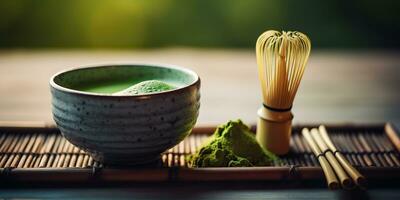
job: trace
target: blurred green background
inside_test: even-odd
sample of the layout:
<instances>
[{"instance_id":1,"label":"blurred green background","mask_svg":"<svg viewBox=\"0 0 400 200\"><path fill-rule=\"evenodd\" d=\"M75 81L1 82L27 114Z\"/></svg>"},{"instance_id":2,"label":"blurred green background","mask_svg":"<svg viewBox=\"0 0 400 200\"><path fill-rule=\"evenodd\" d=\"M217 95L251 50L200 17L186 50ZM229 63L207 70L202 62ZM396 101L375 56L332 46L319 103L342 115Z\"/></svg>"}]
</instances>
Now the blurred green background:
<instances>
[{"instance_id":1,"label":"blurred green background","mask_svg":"<svg viewBox=\"0 0 400 200\"><path fill-rule=\"evenodd\" d=\"M255 41L259 34L268 29L285 30L298 30L307 34L312 38L313 46L319 48L400 48L400 42L396 34L400 31L399 1L333 0L310 0L306 1L274 0L1 0L0 5L0 48L144 48L178 46L210 47L225 48L253 48Z\"/></svg>"}]
</instances>

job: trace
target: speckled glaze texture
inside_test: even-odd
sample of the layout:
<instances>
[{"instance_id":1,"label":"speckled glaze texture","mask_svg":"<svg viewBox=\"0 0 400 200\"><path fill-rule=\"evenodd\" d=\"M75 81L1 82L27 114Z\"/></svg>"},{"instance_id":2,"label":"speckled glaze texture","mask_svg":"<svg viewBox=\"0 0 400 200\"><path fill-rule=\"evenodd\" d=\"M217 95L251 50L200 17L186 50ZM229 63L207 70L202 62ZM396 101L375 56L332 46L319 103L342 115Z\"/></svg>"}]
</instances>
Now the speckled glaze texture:
<instances>
[{"instance_id":1,"label":"speckled glaze texture","mask_svg":"<svg viewBox=\"0 0 400 200\"><path fill-rule=\"evenodd\" d=\"M51 88L53 117L63 136L69 141L89 153L96 160L107 164L126 165L142 164L159 158L161 153L174 146L184 139L191 131L195 124L198 116L200 104L200 78L193 72L185 70L181 73L186 76L194 76L192 83L174 90L152 94L133 96L117 96L83 92L62 87L53 80L67 71L54 76L50 82ZM113 65L114 70L118 70L118 66ZM169 66L155 66L163 68L169 68ZM136 64L128 66L134 68ZM174 68L175 71L181 68Z\"/></svg>"}]
</instances>

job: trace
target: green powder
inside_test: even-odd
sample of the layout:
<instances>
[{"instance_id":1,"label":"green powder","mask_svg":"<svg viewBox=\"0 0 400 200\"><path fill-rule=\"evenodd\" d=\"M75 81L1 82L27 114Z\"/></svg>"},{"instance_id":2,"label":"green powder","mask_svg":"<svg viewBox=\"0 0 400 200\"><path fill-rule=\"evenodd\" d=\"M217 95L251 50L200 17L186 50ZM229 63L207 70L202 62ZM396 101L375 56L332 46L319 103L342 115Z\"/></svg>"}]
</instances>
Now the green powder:
<instances>
[{"instance_id":1,"label":"green powder","mask_svg":"<svg viewBox=\"0 0 400 200\"><path fill-rule=\"evenodd\" d=\"M147 80L149 81L144 81L136 84L122 91L113 94L127 94L132 95L145 94L159 92L175 89L176 87L174 86L161 81L155 80Z\"/></svg>"},{"instance_id":2,"label":"green powder","mask_svg":"<svg viewBox=\"0 0 400 200\"><path fill-rule=\"evenodd\" d=\"M227 123L218 127L206 145L201 148L197 153L189 157L189 161L193 167L235 167L258 166L262 166L271 165L273 160L278 159L275 155L265 150L259 145L250 129L240 119L235 121L230 121Z\"/></svg>"}]
</instances>

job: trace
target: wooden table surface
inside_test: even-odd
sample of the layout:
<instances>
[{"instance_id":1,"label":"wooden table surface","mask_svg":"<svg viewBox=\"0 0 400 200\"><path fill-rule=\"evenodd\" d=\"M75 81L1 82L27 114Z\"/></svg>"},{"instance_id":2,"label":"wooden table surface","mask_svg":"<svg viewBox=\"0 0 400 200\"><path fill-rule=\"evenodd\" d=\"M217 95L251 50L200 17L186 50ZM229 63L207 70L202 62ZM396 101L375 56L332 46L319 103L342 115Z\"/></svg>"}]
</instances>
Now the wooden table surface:
<instances>
[{"instance_id":1,"label":"wooden table surface","mask_svg":"<svg viewBox=\"0 0 400 200\"><path fill-rule=\"evenodd\" d=\"M201 96L201 107L198 125L214 125L223 123L230 119L240 118L249 123L256 123L256 112L261 103L261 91L258 79L254 52L250 50L171 49L159 49L157 50L124 51L40 50L16 50L0 51L0 120L15 121L28 120L52 122L48 81L53 74L63 69L91 64L145 62L174 64L184 66L194 70L199 74L202 80ZM303 80L294 103L293 112L295 116L294 122L309 122L313 123L328 122L356 122L363 123L393 121L400 121L400 52L376 51L322 51L314 50L311 55Z\"/></svg>"},{"instance_id":2,"label":"wooden table surface","mask_svg":"<svg viewBox=\"0 0 400 200\"><path fill-rule=\"evenodd\" d=\"M202 80L202 89L201 108L198 125L216 125L231 119L240 118L249 123L255 123L257 109L261 104L261 98L254 52L249 50L171 49L160 49L156 50L126 51L52 50L0 50L0 121L43 121L52 122L48 81L51 75L62 69L90 64L147 62L156 63L167 63L185 66L198 72ZM392 121L400 123L400 52L390 51L313 51L294 105L295 123L328 123L349 122L364 123ZM259 184L250 184L222 185L217 183L213 185L196 183L184 184L175 183L166 186L152 185L96 188L89 186L74 188L17 188L0 189L0 199L51 199L55 198L70 199L189 199L358 199L400 199L399 185L394 184L393 188L377 188L355 192L337 191L333 192L323 188L278 189L265 189Z\"/></svg>"}]
</instances>

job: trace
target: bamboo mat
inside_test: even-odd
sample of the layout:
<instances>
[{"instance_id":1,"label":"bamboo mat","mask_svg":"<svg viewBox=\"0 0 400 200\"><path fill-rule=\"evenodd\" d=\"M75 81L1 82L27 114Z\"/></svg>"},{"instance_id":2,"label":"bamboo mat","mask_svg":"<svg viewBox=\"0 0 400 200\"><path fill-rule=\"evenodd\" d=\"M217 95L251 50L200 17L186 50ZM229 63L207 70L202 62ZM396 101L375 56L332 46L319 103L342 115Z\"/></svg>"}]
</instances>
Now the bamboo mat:
<instances>
[{"instance_id":1,"label":"bamboo mat","mask_svg":"<svg viewBox=\"0 0 400 200\"><path fill-rule=\"evenodd\" d=\"M109 167L95 161L87 154L64 139L56 128L31 129L25 128L8 131L0 128L0 168L74 168ZM328 126L327 128L333 142L337 147L346 157L353 166L364 168L373 167L387 167L396 168L400 167L400 156L398 148L391 138L388 135L384 126L357 127L343 126ZM212 133L214 128L206 128L194 129L191 135L175 147L162 154L161 161L156 166L163 167L188 167L185 157L190 154L194 153L202 144L207 137ZM300 133L301 127L298 127L293 130L290 153L285 156L281 157L281 161L274 163L274 166L295 166L312 167L319 166L318 162Z\"/></svg>"}]
</instances>

